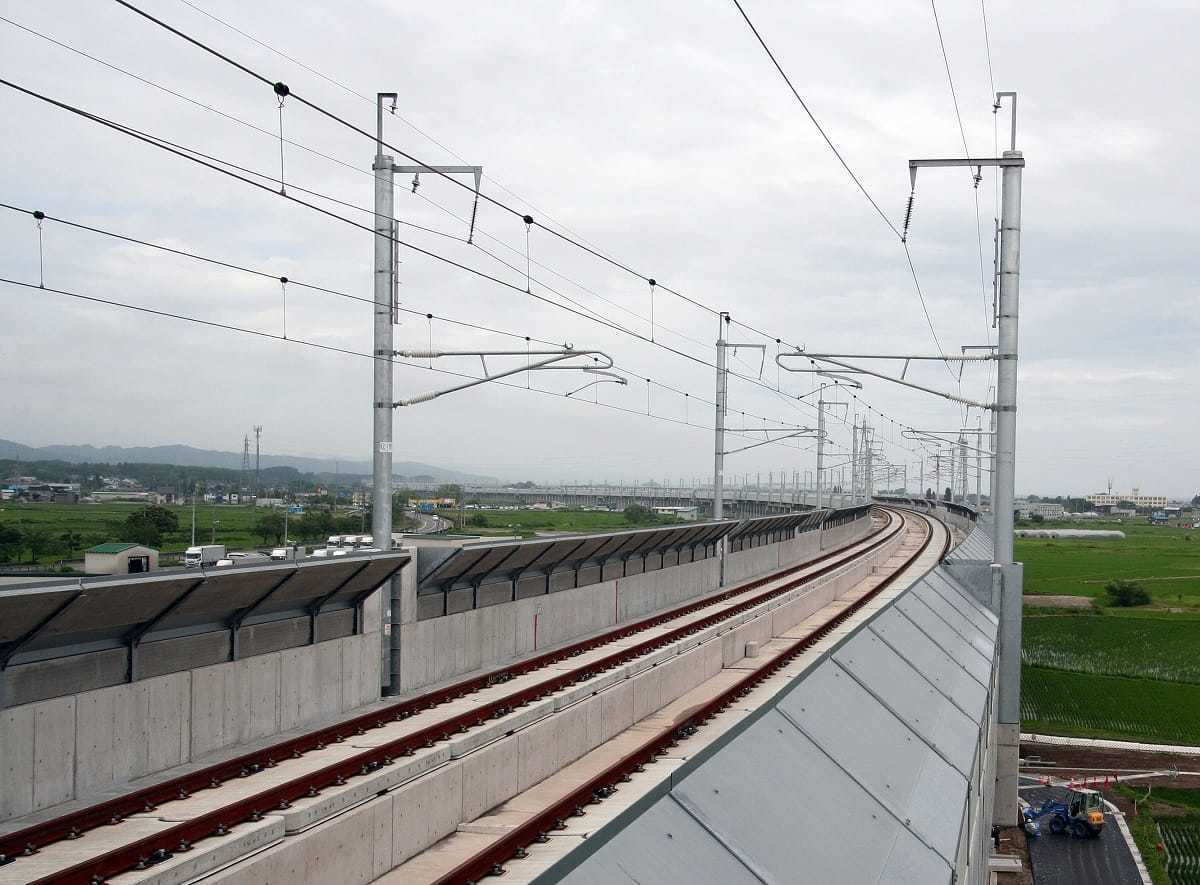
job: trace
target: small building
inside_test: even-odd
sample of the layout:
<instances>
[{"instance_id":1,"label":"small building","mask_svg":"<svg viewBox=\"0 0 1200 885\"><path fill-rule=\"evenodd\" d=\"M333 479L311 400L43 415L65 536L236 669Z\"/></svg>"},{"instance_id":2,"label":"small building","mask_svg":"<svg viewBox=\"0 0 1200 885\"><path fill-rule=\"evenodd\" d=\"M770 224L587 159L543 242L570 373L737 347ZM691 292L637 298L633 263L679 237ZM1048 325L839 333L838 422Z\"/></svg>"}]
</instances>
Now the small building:
<instances>
[{"instance_id":1,"label":"small building","mask_svg":"<svg viewBox=\"0 0 1200 885\"><path fill-rule=\"evenodd\" d=\"M100 544L85 551L85 573L91 575L122 575L148 572L158 567L158 551L138 544L117 542Z\"/></svg>"},{"instance_id":2,"label":"small building","mask_svg":"<svg viewBox=\"0 0 1200 885\"><path fill-rule=\"evenodd\" d=\"M1060 520L1066 517L1064 506L1060 503L1050 502L1032 502L1025 500L1015 500L1014 507L1020 519L1029 519L1036 515L1046 520Z\"/></svg>"},{"instance_id":3,"label":"small building","mask_svg":"<svg viewBox=\"0 0 1200 885\"><path fill-rule=\"evenodd\" d=\"M656 506L652 508L656 515L674 517L683 520L696 520L698 517L698 508L694 506Z\"/></svg>"}]
</instances>

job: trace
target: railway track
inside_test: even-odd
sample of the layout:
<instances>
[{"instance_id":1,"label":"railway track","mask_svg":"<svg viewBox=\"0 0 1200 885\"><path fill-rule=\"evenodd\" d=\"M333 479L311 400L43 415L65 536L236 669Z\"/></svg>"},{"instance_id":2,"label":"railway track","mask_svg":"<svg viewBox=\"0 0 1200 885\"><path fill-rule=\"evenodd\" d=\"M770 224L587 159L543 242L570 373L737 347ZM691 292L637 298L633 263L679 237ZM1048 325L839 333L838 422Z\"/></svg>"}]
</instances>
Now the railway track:
<instances>
[{"instance_id":1,"label":"railway track","mask_svg":"<svg viewBox=\"0 0 1200 885\"><path fill-rule=\"evenodd\" d=\"M552 802L498 839L433 880L438 885L471 885L486 877L504 875L506 865L529 856L530 849L548 843L555 832L567 829L567 820L585 815L588 807L608 798L659 758L696 734L716 716L748 695L759 685L784 669L798 657L845 622L891 585L927 552L930 546L942 535L937 561L944 557L951 546L954 534L949 527L924 514L910 513L904 519L924 522L927 534L919 547L875 587L783 649L762 668L753 670L703 703L688 710L685 716L660 729L567 794Z\"/></svg>"},{"instance_id":2,"label":"railway track","mask_svg":"<svg viewBox=\"0 0 1200 885\"><path fill-rule=\"evenodd\" d=\"M193 850L198 841L229 834L232 829L386 769L393 768L419 776L423 760L436 765L436 749L477 730L482 736L498 721L505 726L524 708L702 632L709 630L863 558L905 532L905 518L893 509L880 508L872 531L864 538L801 564L791 566L710 596L542 654L225 761L202 768L0 837L0 882L101 883L127 872L147 869ZM373 747L350 747L346 739L379 733ZM192 799L202 800L200 812L185 808Z\"/></svg>"}]
</instances>

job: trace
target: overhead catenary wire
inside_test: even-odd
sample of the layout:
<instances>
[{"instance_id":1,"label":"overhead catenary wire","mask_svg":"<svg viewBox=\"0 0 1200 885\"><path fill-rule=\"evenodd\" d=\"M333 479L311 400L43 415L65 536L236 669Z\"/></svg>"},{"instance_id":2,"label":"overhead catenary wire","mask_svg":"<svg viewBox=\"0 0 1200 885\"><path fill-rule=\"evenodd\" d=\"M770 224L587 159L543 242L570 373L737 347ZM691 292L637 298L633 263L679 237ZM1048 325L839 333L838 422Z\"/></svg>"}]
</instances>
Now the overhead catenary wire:
<instances>
[{"instance_id":1,"label":"overhead catenary wire","mask_svg":"<svg viewBox=\"0 0 1200 885\"><path fill-rule=\"evenodd\" d=\"M290 95L297 102L383 147L423 167L428 173L438 175L460 187L474 192L474 188L379 137L378 133L371 133L321 105L307 99L291 90ZM481 192L480 198L518 218L530 217L530 224L571 245L643 281L647 281L652 277L634 269L627 264L532 218L529 214ZM173 26L126 0L113 1L139 15L180 38L274 89L277 82L202 41ZM719 311L660 283L660 287L694 306L716 315Z\"/></svg>"},{"instance_id":2,"label":"overhead catenary wire","mask_svg":"<svg viewBox=\"0 0 1200 885\"><path fill-rule=\"evenodd\" d=\"M0 16L0 20L64 49L130 78L266 136L276 138L275 134L251 122L115 64L4 16ZM647 317L597 292L536 259L531 259L532 264L568 282L590 295L648 324L659 331L669 333L697 345L709 346L702 341ZM180 1L256 43L354 95L374 104L372 100L298 60L185 0ZM363 175L372 177L374 173L290 138L284 138L284 143ZM311 189L299 188L302 192L373 215L373 210ZM416 196L450 216L466 224L468 220L422 193L416 192ZM513 246L476 225L471 224L473 229L517 255L523 254ZM403 225L461 242L455 235L406 221L399 221ZM405 119L407 125L464 163L464 159ZM541 213L538 207L513 192L507 191ZM739 320L735 323L751 331L759 331ZM490 176L484 176L499 186L504 186ZM556 221L559 226L569 231L568 227ZM262 173L243 170L262 177ZM472 244L469 236L465 243ZM651 281L653 289L657 281Z\"/></svg>"},{"instance_id":3,"label":"overhead catenary wire","mask_svg":"<svg viewBox=\"0 0 1200 885\"><path fill-rule=\"evenodd\" d=\"M370 233L374 236L383 236L372 228L325 208L298 198L289 193L280 193L260 182L219 165L225 162L82 109L24 87L0 77L0 84L8 87L175 155L287 200L311 209L319 213ZM453 259L403 240L391 236L391 242L501 286L530 296L611 328L649 340L598 316L590 316L578 310L526 290L520 286ZM689 354L682 354L690 359L701 360ZM270 176L260 176L275 182ZM670 350L666 345L658 345Z\"/></svg>"},{"instance_id":4,"label":"overhead catenary wire","mask_svg":"<svg viewBox=\"0 0 1200 885\"><path fill-rule=\"evenodd\" d=\"M739 0L732 0L738 11L788 87L839 162L881 219L898 238L900 233L875 200L816 118L805 101L748 15Z\"/></svg>"},{"instance_id":5,"label":"overhead catenary wire","mask_svg":"<svg viewBox=\"0 0 1200 885\"><path fill-rule=\"evenodd\" d=\"M165 140L152 136L148 136L122 124L115 124L111 121L105 120L87 112L81 112L81 115L93 120L110 126L113 128L123 132L128 135L132 135L140 138L148 143L161 148L167 149L173 145ZM451 264L483 277L492 281L511 288L517 289L518 288L505 281L480 272L476 269L451 260L444 257L420 248L408 243L401 241L397 241L402 245L427 255L433 257ZM330 216L354 224L350 220L329 211L305 202L303 201L297 201L304 205ZM362 211L371 211L369 210L363 210L362 207L354 207L353 204L346 203L345 201L339 201L335 198L312 191L310 193L323 199L329 199L342 204L356 208ZM666 349L701 363L711 366L712 364L705 360L701 360L689 354L686 354L673 348L666 347ZM643 340L649 340L645 336L637 335L625 329L618 327L603 319L599 319L598 321L613 328L616 328L620 331L624 331L628 334L633 334ZM5 85L11 86L36 97L46 100L44 96L38 95L29 90L27 90L5 81ZM414 227L436 234L444 236L450 236L442 232L424 228L419 225L412 225L408 225ZM63 103L50 100L52 103L64 108L65 109L74 111L80 113L78 109L73 108ZM734 377L743 379L752 383L755 383L755 379L743 376L735 372L729 373ZM229 174L228 170L217 167L207 163L202 163L202 165L206 165L218 171ZM250 180L242 179L248 183L262 188L262 185L256 182ZM179 155L192 160L198 162L195 157L189 156L185 153L180 153ZM751 329L755 328L744 323L739 322L739 324ZM249 173L262 177L269 178L268 176L264 176L260 173ZM228 161L220 161L213 158L215 162L224 163ZM241 176L234 175L235 178L241 178ZM556 302L550 301L553 305ZM545 226L539 225L540 228ZM283 196L291 196L285 194ZM359 227L363 227L362 225L358 225ZM589 319L593 317L585 317ZM767 333L759 333L764 335ZM652 341L650 343L658 343ZM200 152L193 152L198 154ZM674 291L669 289L668 289L668 291ZM664 346L660 344L657 346ZM562 306L556 304L556 306ZM766 386L760 384L760 386Z\"/></svg>"},{"instance_id":6,"label":"overhead catenary wire","mask_svg":"<svg viewBox=\"0 0 1200 885\"><path fill-rule=\"evenodd\" d=\"M191 323L221 331L237 333L293 345L308 347L336 354L374 360L382 360L396 365L458 377L479 380L479 376L388 357L303 339L197 317L172 311L79 293L71 290L41 285L0 276L0 283L36 291L62 295L89 303L144 313L162 318ZM641 417L647 417L711 432L711 427L683 421L666 415L653 414L612 404L569 398L573 401L610 409ZM526 388L520 385L496 380L491 383L518 390L526 390L566 399L567 394L536 387ZM729 431L730 435L748 439L757 439L746 434Z\"/></svg>"},{"instance_id":7,"label":"overhead catenary wire","mask_svg":"<svg viewBox=\"0 0 1200 885\"><path fill-rule=\"evenodd\" d=\"M362 93L293 56L280 50L271 44L188 0L179 1L222 26L351 95L375 107L376 99ZM603 250L526 198L512 190L490 174L484 172L482 177L575 237L602 252ZM391 114L415 132L463 164L469 163L462 155L418 126L393 107Z\"/></svg>"},{"instance_id":8,"label":"overhead catenary wire","mask_svg":"<svg viewBox=\"0 0 1200 885\"><path fill-rule=\"evenodd\" d=\"M907 223L903 232L888 218L828 135L807 104L747 13L739 0L732 1L756 39L810 120L821 135L825 142L887 227L901 242L920 303L939 353L945 356L945 352L941 347L912 258L907 246ZM944 366L952 378L958 379L945 361Z\"/></svg>"},{"instance_id":9,"label":"overhead catenary wire","mask_svg":"<svg viewBox=\"0 0 1200 885\"><path fill-rule=\"evenodd\" d=\"M253 69L144 11L126 0L115 0L120 4L157 25L275 89L277 84ZM379 143L461 187L468 188L466 184L433 168L417 158L385 141L380 142L376 134L368 132L338 115L291 91L290 93L297 101L359 134L375 143ZM650 277L607 255L595 248L579 242L533 219L532 223L556 237L630 274L649 282ZM695 306L714 314L720 313L716 309L695 300L659 282L657 286ZM525 218L526 214L488 195L480 195L488 202L512 214ZM698 362L708 362L670 347L665 348ZM650 339L627 330L622 330L643 340ZM753 382L754 380L731 372L732 376ZM895 232L895 227L888 222L890 228ZM760 385L769 390L769 385ZM509 283L508 288L516 288Z\"/></svg>"},{"instance_id":10,"label":"overhead catenary wire","mask_svg":"<svg viewBox=\"0 0 1200 885\"><path fill-rule=\"evenodd\" d=\"M8 87L180 157L277 196L314 210L326 216L343 222L378 236L374 229L290 194L281 194L270 187L222 166L225 161L192 150L45 95L0 78L0 84ZM465 271L511 290L520 292L616 331L621 332L709 368L715 368L715 363L662 343L651 340L646 336L616 324L598 315L591 315L533 292L527 292L520 286L432 251L392 237L397 244ZM772 386L757 379L729 370L730 376L776 393ZM272 177L250 172L273 182Z\"/></svg>"},{"instance_id":11,"label":"overhead catenary wire","mask_svg":"<svg viewBox=\"0 0 1200 885\"><path fill-rule=\"evenodd\" d=\"M0 208L31 216L40 222L47 221L204 263L278 282L283 287L290 285L363 303L374 304L374 299L303 281L299 279L243 265L94 226L0 201ZM434 320L470 329L548 346L565 346L562 342L554 341L431 313L427 311L402 306L397 309L406 314L427 319L430 323ZM709 405L715 404L704 397L646 377L647 382L666 391ZM643 372L614 363L613 368L630 377L643 378ZM771 423L779 420L747 412L752 419ZM286 287L283 299L286 305ZM433 349L432 340L428 348Z\"/></svg>"},{"instance_id":12,"label":"overhead catenary wire","mask_svg":"<svg viewBox=\"0 0 1200 885\"><path fill-rule=\"evenodd\" d=\"M250 34L244 30L237 27L208 11L197 6L189 0L179 0L184 4L201 13L221 25L235 32L265 49L315 75L328 82L368 103L373 107L375 106L375 100L368 96L355 90L338 80L297 59L293 56L281 51L267 42ZM590 242L574 231L570 227L555 219L536 205L527 199L516 193L492 176L485 174L484 177L503 190L512 196L521 201L584 243L590 248L586 250L599 257L606 259L612 264L638 276L641 276L653 285L652 278L647 277L630 270L607 254L598 246ZM393 107L392 113L406 125L423 137L463 163L467 163L467 160L461 155L420 128L402 115L397 113ZM661 287L685 301L703 309L711 313L720 313L717 310L694 300L666 286ZM564 277L562 278L571 283L622 310L627 310L626 308L608 300L587 288L582 286L569 278ZM768 338L772 337L767 333L757 329L753 326L740 321L735 320L735 324ZM704 344L695 339L672 330L667 330L672 332L680 337L698 344ZM359 132L374 140L375 136L366 133L351 124L344 123ZM540 227L551 233L561 237L562 236L552 229L547 228L539 222L534 222ZM144 15L140 10L136 10L131 4L118 0L124 5ZM422 162L401 151L398 151L402 155L419 163ZM502 207L515 214L520 214L520 210L513 209L510 207ZM492 236L492 239L508 248L512 248L502 241ZM737 374L731 372L731 376L747 380L753 380ZM541 265L545 269L562 277L551 268ZM448 179L461 186L462 183L454 179ZM570 238L562 237L566 242L573 242ZM269 82L265 78L259 77L265 82ZM476 201L480 195L476 193ZM501 205L495 201L491 201L497 205ZM887 221L886 216L883 216L885 221ZM175 31L164 24L170 30ZM853 178L851 170L847 169L851 174ZM891 228L895 233L895 227ZM535 260L533 264L539 264ZM646 317L640 317L645 321ZM781 341L777 337L776 342ZM879 211L877 205L875 210ZM440 205L434 202L433 205ZM816 123L815 118L812 122Z\"/></svg>"},{"instance_id":13,"label":"overhead catenary wire","mask_svg":"<svg viewBox=\"0 0 1200 885\"><path fill-rule=\"evenodd\" d=\"M70 227L186 258L257 276L302 288L369 304L375 304L375 299L301 281L295 278L280 275L170 246L42 212L0 202L0 208L37 217ZM529 336L443 316L434 316L438 320L474 330L523 339ZM402 307L398 310L406 314L423 317L430 316L426 311ZM534 342L551 346L559 346L563 343L533 337Z\"/></svg>"}]
</instances>

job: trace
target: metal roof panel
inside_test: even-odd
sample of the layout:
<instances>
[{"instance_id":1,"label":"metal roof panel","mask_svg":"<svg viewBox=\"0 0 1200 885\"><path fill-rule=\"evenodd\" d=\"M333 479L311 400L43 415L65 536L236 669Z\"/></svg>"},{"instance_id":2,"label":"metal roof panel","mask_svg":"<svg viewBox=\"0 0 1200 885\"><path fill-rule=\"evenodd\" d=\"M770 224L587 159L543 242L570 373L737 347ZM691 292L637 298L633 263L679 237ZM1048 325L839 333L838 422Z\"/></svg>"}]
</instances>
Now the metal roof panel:
<instances>
[{"instance_id":1,"label":"metal roof panel","mask_svg":"<svg viewBox=\"0 0 1200 885\"><path fill-rule=\"evenodd\" d=\"M944 570L938 569L926 576L924 582L932 590L938 593L958 610L972 621L986 636L995 641L998 633L999 620L997 616L965 590L959 583Z\"/></svg>"},{"instance_id":2,"label":"metal roof panel","mask_svg":"<svg viewBox=\"0 0 1200 885\"><path fill-rule=\"evenodd\" d=\"M994 639L978 628L975 623L924 581L910 593L911 598L919 600L945 620L955 631L972 645L986 660L991 660L994 655L995 647Z\"/></svg>"},{"instance_id":3,"label":"metal roof panel","mask_svg":"<svg viewBox=\"0 0 1200 885\"><path fill-rule=\"evenodd\" d=\"M913 833L934 848L952 867L959 838L957 827L966 793L967 778L942 759L916 732L885 707L842 668L826 660L778 702L777 708ZM928 801L927 793L932 793L937 801ZM952 795L960 798L958 804L950 799Z\"/></svg>"},{"instance_id":4,"label":"metal roof panel","mask_svg":"<svg viewBox=\"0 0 1200 885\"><path fill-rule=\"evenodd\" d=\"M765 714L678 783L671 793L719 840L756 871L763 881L932 883L949 881L949 866L907 830L807 736L775 709ZM920 872L920 878L906 879L889 875L895 843L910 843L899 852L907 867Z\"/></svg>"},{"instance_id":5,"label":"metal roof panel","mask_svg":"<svg viewBox=\"0 0 1200 885\"><path fill-rule=\"evenodd\" d=\"M895 600L894 606L912 621L965 669L983 686L988 686L991 678L991 651L981 651L942 617L940 612L935 611L909 592ZM986 642L980 638L979 643Z\"/></svg>"},{"instance_id":6,"label":"metal roof panel","mask_svg":"<svg viewBox=\"0 0 1200 885\"><path fill-rule=\"evenodd\" d=\"M665 796L638 818L636 823L605 844L561 880L566 885L602 885L680 882L722 885L761 885L761 880L754 876L720 841L714 838L685 810L669 796Z\"/></svg>"},{"instance_id":7,"label":"metal roof panel","mask_svg":"<svg viewBox=\"0 0 1200 885\"><path fill-rule=\"evenodd\" d=\"M872 632L867 630L858 633L833 654L834 661L860 682L965 776L969 776L974 763L979 726L930 683L924 674Z\"/></svg>"},{"instance_id":8,"label":"metal roof panel","mask_svg":"<svg viewBox=\"0 0 1200 885\"><path fill-rule=\"evenodd\" d=\"M890 606L871 622L868 628L907 660L971 718L981 721L987 698L987 689L905 616Z\"/></svg>"}]
</instances>

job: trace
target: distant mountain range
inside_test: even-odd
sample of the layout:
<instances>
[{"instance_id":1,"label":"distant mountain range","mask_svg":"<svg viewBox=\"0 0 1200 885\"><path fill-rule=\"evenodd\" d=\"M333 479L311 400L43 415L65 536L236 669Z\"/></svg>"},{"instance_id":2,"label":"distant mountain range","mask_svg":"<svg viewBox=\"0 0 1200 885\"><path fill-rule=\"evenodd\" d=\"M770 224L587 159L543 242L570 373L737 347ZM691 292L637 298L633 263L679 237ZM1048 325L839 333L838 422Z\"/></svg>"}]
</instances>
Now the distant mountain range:
<instances>
[{"instance_id":1,"label":"distant mountain range","mask_svg":"<svg viewBox=\"0 0 1200 885\"><path fill-rule=\"evenodd\" d=\"M200 449L184 445L169 445L145 447L133 447L78 445L54 445L35 447L0 438L0 458L26 460L55 460L73 463L138 463L238 469L242 466L242 453ZM264 468L281 466L292 467L304 473L366 475L372 473L372 463L363 460L318 458L262 453L260 465ZM495 483L495 478L452 470L418 462L395 461L392 473L401 478L429 477L438 482Z\"/></svg>"}]
</instances>

